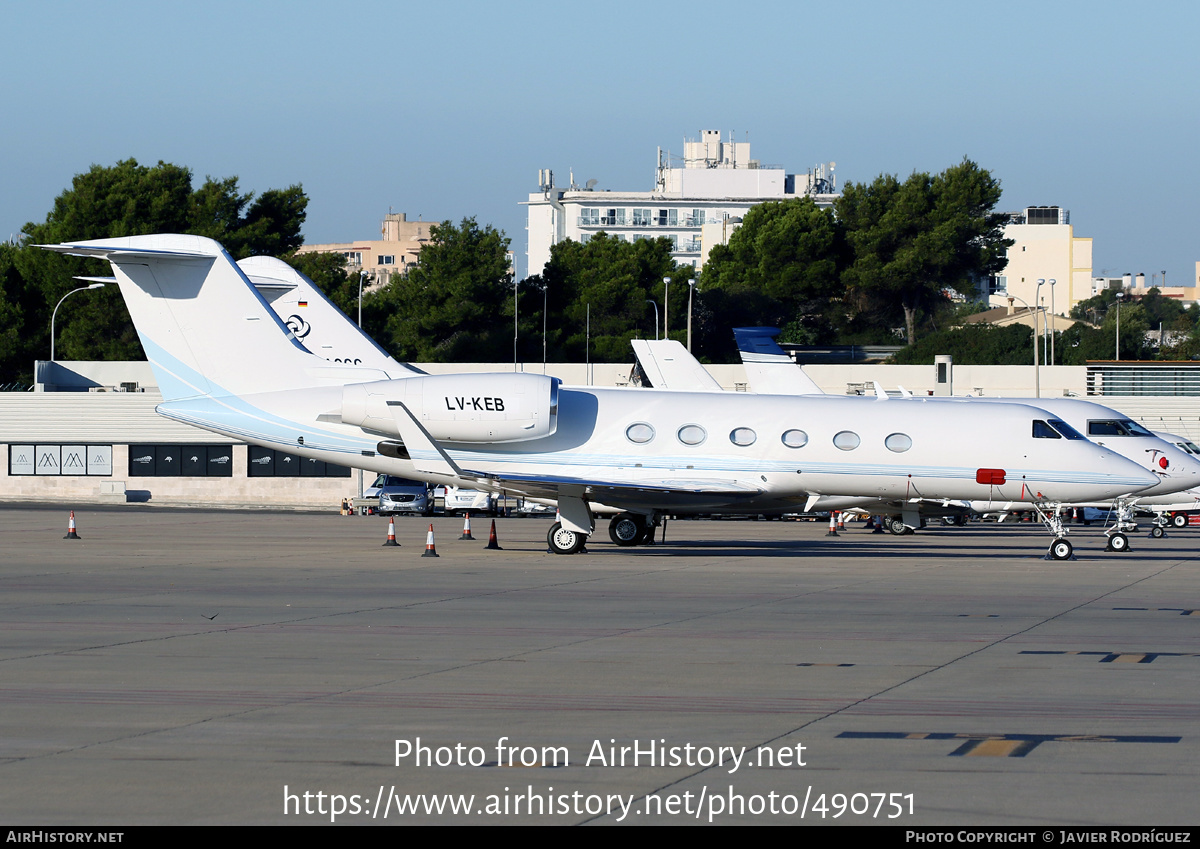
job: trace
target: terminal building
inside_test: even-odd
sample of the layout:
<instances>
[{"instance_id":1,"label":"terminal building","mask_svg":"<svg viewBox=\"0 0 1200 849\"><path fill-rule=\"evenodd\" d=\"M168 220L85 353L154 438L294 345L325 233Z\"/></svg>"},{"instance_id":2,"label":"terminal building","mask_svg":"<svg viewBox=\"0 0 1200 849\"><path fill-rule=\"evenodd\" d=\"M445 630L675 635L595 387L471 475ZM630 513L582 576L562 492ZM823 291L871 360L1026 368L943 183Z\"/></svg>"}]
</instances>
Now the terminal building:
<instances>
[{"instance_id":1,"label":"terminal building","mask_svg":"<svg viewBox=\"0 0 1200 849\"><path fill-rule=\"evenodd\" d=\"M598 190L594 179L579 187L572 176L567 187L558 187L552 170L539 170L539 188L527 199L528 274L540 274L549 259L552 245L567 239L583 243L600 231L623 240L666 237L672 241L675 261L701 267L712 245L725 243L750 208L762 202L809 196L820 206L830 206L837 197L833 163L818 166L803 174L788 174L783 166L764 164L751 157L749 141L722 140L719 130L705 130L698 141L686 141L682 160L676 160L659 148L652 191Z\"/></svg>"}]
</instances>

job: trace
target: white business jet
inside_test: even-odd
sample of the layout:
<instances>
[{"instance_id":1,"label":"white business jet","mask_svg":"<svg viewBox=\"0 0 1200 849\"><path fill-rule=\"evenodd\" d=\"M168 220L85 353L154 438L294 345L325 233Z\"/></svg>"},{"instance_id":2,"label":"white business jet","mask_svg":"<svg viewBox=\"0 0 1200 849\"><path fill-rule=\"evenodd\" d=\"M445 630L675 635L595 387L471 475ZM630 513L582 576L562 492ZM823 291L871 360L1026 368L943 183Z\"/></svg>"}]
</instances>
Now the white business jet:
<instances>
[{"instance_id":1,"label":"white business jet","mask_svg":"<svg viewBox=\"0 0 1200 849\"><path fill-rule=\"evenodd\" d=\"M558 500L560 517L547 536L552 550L564 554L578 552L595 527L589 503L602 501L649 520L661 511L674 513L773 510L801 504L818 494L909 497L930 489L951 498L1002 497L1030 492L1049 501L1096 501L1153 485L1157 478L1124 458L1080 438L1045 438L1038 430L1056 431L1040 410L1020 405L890 405L886 415L873 414L852 398L824 396L793 397L564 386L555 377L516 373L389 376L388 369L330 363L292 340L281 346L280 335L289 332L221 246L201 236L151 235L52 245L47 250L109 260L163 394L158 412L166 417L249 442L331 462L453 485L468 479L477 488ZM945 433L977 433L985 424L1005 438L981 442L945 439Z\"/></svg>"},{"instance_id":2,"label":"white business jet","mask_svg":"<svg viewBox=\"0 0 1200 849\"><path fill-rule=\"evenodd\" d=\"M277 258L252 256L237 263L287 327L308 350L334 362L360 364L383 369L395 377L413 368L393 360L324 295L309 278ZM901 503L844 496L820 498L805 505L808 510L872 509L885 512L889 527L896 533L908 533L925 518L942 516L951 521L965 520L968 509L1005 514L1015 509L1030 509L1038 499L1030 493L1028 501L997 504L940 499L936 492ZM820 389L773 340L779 331L773 328L735 328L751 388L762 394L823 394ZM670 339L652 340L634 339L631 343L644 377L653 388L698 391L721 391L721 386L679 342ZM592 513L621 514L610 523L609 535L617 545L640 544L654 529L622 511L591 502ZM1119 450L1122 455L1141 462L1160 475L1160 482L1151 492L1173 485L1167 478L1167 458L1155 450L1150 458ZM1089 422L1090 433L1128 435L1138 430L1135 422ZM1179 496L1160 494L1157 499L1139 498L1136 506L1142 510L1152 503L1176 506ZM1121 514L1125 520L1114 523L1113 532L1133 529L1132 504ZM1108 408L1090 405L1103 414ZM476 494L481 504L488 494Z\"/></svg>"},{"instance_id":3,"label":"white business jet","mask_svg":"<svg viewBox=\"0 0 1200 849\"><path fill-rule=\"evenodd\" d=\"M979 405L1023 403L1045 410L1056 420L1064 422L1094 442L1124 456L1156 475L1159 481L1153 486L1135 493L1125 493L1114 500L1116 522L1106 530L1110 549L1120 551L1128 547L1127 533L1135 528L1132 518L1134 507L1141 508L1152 500L1164 505L1175 505L1179 499L1169 497L1200 485L1200 461L1176 443L1181 437L1151 432L1117 410L1091 401L1075 398L926 397L904 392L904 399L918 403L962 403ZM801 395L823 392L774 340L779 332L775 327L735 328L735 334L751 390ZM904 505L902 516L893 518L890 524L895 533L908 532L920 522L919 513L938 514L950 505L926 502ZM1025 508L1018 504L975 499L968 506L977 513L1002 512ZM1056 515L1042 517L1055 537L1062 536L1063 527ZM888 397L876 383L876 396L881 399ZM993 438L994 430L987 429L987 438ZM1084 506L1070 502L1061 507ZM861 506L845 502L842 506Z\"/></svg>"}]
</instances>

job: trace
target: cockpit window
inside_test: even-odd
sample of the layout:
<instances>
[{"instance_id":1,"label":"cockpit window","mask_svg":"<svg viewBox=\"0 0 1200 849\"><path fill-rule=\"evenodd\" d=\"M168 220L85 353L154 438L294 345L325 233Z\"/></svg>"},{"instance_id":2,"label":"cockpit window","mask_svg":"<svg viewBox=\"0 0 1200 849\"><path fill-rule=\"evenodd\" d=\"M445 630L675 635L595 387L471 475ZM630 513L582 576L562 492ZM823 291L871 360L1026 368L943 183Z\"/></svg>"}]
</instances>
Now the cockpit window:
<instances>
[{"instance_id":1,"label":"cockpit window","mask_svg":"<svg viewBox=\"0 0 1200 849\"><path fill-rule=\"evenodd\" d=\"M1145 437L1154 436L1151 432L1139 424L1131 420L1088 420L1088 436L1132 436Z\"/></svg>"},{"instance_id":2,"label":"cockpit window","mask_svg":"<svg viewBox=\"0 0 1200 849\"><path fill-rule=\"evenodd\" d=\"M1060 434L1051 427L1046 421L1033 420L1032 433L1033 438L1056 439L1062 438Z\"/></svg>"},{"instance_id":3,"label":"cockpit window","mask_svg":"<svg viewBox=\"0 0 1200 849\"><path fill-rule=\"evenodd\" d=\"M1086 438L1071 426L1062 420L1050 420L1049 424L1063 436L1068 439L1073 440L1085 440Z\"/></svg>"}]
</instances>

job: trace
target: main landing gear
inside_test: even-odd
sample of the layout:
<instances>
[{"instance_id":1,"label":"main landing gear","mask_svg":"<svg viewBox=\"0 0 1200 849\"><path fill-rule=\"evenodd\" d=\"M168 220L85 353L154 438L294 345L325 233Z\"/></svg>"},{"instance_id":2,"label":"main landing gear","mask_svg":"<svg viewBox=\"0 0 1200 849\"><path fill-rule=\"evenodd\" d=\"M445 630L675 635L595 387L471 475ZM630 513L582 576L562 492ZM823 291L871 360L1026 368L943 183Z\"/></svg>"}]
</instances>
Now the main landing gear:
<instances>
[{"instance_id":1,"label":"main landing gear","mask_svg":"<svg viewBox=\"0 0 1200 849\"><path fill-rule=\"evenodd\" d=\"M630 546L653 544L656 526L655 522L645 515L626 512L617 515L609 523L609 536L613 543L621 547Z\"/></svg>"}]
</instances>

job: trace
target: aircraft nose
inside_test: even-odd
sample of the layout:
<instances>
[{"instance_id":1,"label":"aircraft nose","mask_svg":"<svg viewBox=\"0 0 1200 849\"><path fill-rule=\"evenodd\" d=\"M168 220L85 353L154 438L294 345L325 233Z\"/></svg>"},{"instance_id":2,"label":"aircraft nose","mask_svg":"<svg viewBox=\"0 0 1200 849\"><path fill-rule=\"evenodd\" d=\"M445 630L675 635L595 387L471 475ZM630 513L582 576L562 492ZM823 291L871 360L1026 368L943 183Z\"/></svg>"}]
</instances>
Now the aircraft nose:
<instances>
[{"instance_id":1,"label":"aircraft nose","mask_svg":"<svg viewBox=\"0 0 1200 849\"><path fill-rule=\"evenodd\" d=\"M1159 475L1140 464L1114 453L1109 456L1109 463L1112 468L1111 474L1115 477L1119 476L1124 479L1140 482L1132 484L1132 491L1143 492L1148 489L1159 485L1162 480Z\"/></svg>"},{"instance_id":2,"label":"aircraft nose","mask_svg":"<svg viewBox=\"0 0 1200 849\"><path fill-rule=\"evenodd\" d=\"M1200 486L1200 464L1195 457L1177 451L1172 453L1163 452L1154 462L1154 468L1161 471L1155 490L1164 494Z\"/></svg>"}]
</instances>

